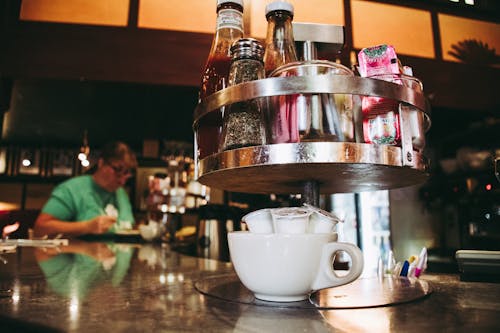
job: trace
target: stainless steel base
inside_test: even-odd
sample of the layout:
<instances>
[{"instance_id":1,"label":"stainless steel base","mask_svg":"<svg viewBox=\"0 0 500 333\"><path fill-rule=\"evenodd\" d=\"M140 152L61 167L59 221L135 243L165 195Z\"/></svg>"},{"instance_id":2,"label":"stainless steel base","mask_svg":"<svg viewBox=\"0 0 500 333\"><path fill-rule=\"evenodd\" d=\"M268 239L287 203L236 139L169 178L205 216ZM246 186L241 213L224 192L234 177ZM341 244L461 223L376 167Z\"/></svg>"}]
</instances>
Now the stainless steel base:
<instances>
[{"instance_id":1,"label":"stainless steel base","mask_svg":"<svg viewBox=\"0 0 500 333\"><path fill-rule=\"evenodd\" d=\"M350 308L362 308L383 306L407 303L424 297L432 293L432 289L428 282L424 280L415 278L399 277L388 276L381 278L360 278L349 284L338 287L320 290L311 294L309 298L312 304L321 309Z\"/></svg>"},{"instance_id":2,"label":"stainless steel base","mask_svg":"<svg viewBox=\"0 0 500 333\"><path fill-rule=\"evenodd\" d=\"M255 298L254 294L243 285L235 274L224 274L215 276L207 277L203 279L196 281L194 285L196 290L201 293L208 296L213 297L229 302L248 304L267 307L280 308L309 309L314 309L317 307L308 300L293 302L274 302L266 301Z\"/></svg>"},{"instance_id":3,"label":"stainless steel base","mask_svg":"<svg viewBox=\"0 0 500 333\"><path fill-rule=\"evenodd\" d=\"M432 289L429 283L421 279L389 276L382 278L360 278L349 284L332 288L323 289L312 293L308 300L296 302L272 302L256 299L253 294L239 280L235 274L225 274L205 278L195 282L195 289L202 294L230 302L249 304L266 307L306 309L310 308L325 309L347 309L376 307L406 303L420 299L432 293Z\"/></svg>"},{"instance_id":4,"label":"stainless steel base","mask_svg":"<svg viewBox=\"0 0 500 333\"><path fill-rule=\"evenodd\" d=\"M392 146L365 144L346 142L303 142L299 143L275 144L236 149L212 155L198 162L198 181L208 186L235 192L290 194L303 192L307 183L314 182L318 185L320 193L347 193L389 189L409 186L424 182L427 178L427 163L423 155L414 153L413 167L403 166L401 148Z\"/></svg>"}]
</instances>

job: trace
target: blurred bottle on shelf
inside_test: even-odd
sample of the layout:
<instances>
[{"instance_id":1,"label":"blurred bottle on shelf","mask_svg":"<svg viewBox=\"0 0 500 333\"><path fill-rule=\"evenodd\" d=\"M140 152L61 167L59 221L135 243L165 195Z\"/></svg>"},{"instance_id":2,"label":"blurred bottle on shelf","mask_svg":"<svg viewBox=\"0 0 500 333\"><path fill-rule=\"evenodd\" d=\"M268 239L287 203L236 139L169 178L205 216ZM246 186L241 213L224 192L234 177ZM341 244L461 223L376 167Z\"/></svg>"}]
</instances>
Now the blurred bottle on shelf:
<instances>
[{"instance_id":1,"label":"blurred bottle on shelf","mask_svg":"<svg viewBox=\"0 0 500 333\"><path fill-rule=\"evenodd\" d=\"M157 223L160 229L159 233L164 234L167 230L167 224L169 221L168 210L167 208L169 204L169 179L166 173L157 173L149 177L148 182L148 191L146 199L148 225L152 222Z\"/></svg>"}]
</instances>

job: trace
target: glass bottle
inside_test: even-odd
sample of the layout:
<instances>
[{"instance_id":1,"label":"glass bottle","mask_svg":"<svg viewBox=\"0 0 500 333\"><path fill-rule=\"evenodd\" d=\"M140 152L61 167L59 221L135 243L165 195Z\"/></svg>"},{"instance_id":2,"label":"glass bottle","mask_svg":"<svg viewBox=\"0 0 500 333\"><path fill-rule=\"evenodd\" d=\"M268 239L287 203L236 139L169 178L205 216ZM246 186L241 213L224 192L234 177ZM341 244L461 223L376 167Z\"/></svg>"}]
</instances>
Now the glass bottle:
<instances>
[{"instance_id":1,"label":"glass bottle","mask_svg":"<svg viewBox=\"0 0 500 333\"><path fill-rule=\"evenodd\" d=\"M228 81L229 69L231 61L230 54L230 48L233 42L243 37L243 0L217 0L217 12L216 31L212 43L208 58L205 66L203 72L199 98L201 100L218 91L227 87ZM196 158L203 158L218 151L219 142L222 129L222 117L224 110L222 109L217 111L213 111L201 118L196 126L195 130Z\"/></svg>"},{"instance_id":2,"label":"glass bottle","mask_svg":"<svg viewBox=\"0 0 500 333\"><path fill-rule=\"evenodd\" d=\"M266 5L266 18L268 23L265 44L264 62L266 77L272 76L271 73L280 66L297 61L297 53L293 36L293 30L292 23L294 11L293 5L284 1L276 1ZM266 110L265 121L268 126L267 134L269 143L291 143L299 141L297 105L298 95L273 96L268 99L269 104Z\"/></svg>"},{"instance_id":3,"label":"glass bottle","mask_svg":"<svg viewBox=\"0 0 500 333\"><path fill-rule=\"evenodd\" d=\"M425 132L429 125L426 118L425 119L424 113L412 106L405 103L400 103L400 111L407 111L409 114L409 119L405 119L405 121L409 121L409 125L412 138L412 145L414 150L418 151L422 151L425 147ZM424 91L423 90L423 85L420 80L413 76L413 69L409 66L403 66L403 73L401 76L401 80L403 85L420 92ZM405 124L401 123L401 126L405 126Z\"/></svg>"},{"instance_id":4,"label":"glass bottle","mask_svg":"<svg viewBox=\"0 0 500 333\"><path fill-rule=\"evenodd\" d=\"M224 114L222 135L221 142L221 150L226 150L265 144L266 141L262 118L262 104L259 98L250 100L234 103L227 107ZM235 42L231 48L232 61L230 68L228 85L231 86L246 82L265 78L265 73L263 63L263 57L264 49L262 45L258 40L251 38L242 38Z\"/></svg>"},{"instance_id":5,"label":"glass bottle","mask_svg":"<svg viewBox=\"0 0 500 333\"><path fill-rule=\"evenodd\" d=\"M148 181L149 189L146 199L147 207L147 215L148 223L152 228L156 228L157 236L165 234L167 232L169 220L168 212L161 207L167 207L169 203L170 178L164 173L155 173L154 176L150 176Z\"/></svg>"},{"instance_id":6,"label":"glass bottle","mask_svg":"<svg viewBox=\"0 0 500 333\"><path fill-rule=\"evenodd\" d=\"M267 5L265 11L268 24L267 29L265 44L264 62L266 75L267 76L275 69L280 66L288 63L298 61L297 54L293 34L292 22L294 11L293 5L284 1L275 1Z\"/></svg>"}]
</instances>

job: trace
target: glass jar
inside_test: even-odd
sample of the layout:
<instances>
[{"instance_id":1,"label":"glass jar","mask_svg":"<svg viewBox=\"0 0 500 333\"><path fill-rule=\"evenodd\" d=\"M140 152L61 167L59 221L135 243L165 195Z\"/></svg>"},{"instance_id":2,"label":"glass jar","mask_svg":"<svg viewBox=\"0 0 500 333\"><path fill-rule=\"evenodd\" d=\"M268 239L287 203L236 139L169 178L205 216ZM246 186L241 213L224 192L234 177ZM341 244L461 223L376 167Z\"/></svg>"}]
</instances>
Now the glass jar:
<instances>
[{"instance_id":1,"label":"glass jar","mask_svg":"<svg viewBox=\"0 0 500 333\"><path fill-rule=\"evenodd\" d=\"M363 97L362 103L363 121L363 134L365 143L370 143L396 145L401 146L401 129L404 125L410 132L413 150L418 151L422 151L425 147L425 134L430 126L430 119L421 111L409 104L386 98L371 96ZM423 92L423 86L420 80L410 75L389 73L387 74L379 74L368 77L375 79L382 80L405 86L419 92ZM400 119L401 112L407 112L408 115L406 119Z\"/></svg>"},{"instance_id":2,"label":"glass jar","mask_svg":"<svg viewBox=\"0 0 500 333\"><path fill-rule=\"evenodd\" d=\"M298 95L278 96L283 98L274 99L270 112L280 115L287 115L287 117L281 116L274 116L269 124L269 130L272 143L291 142L286 140L297 137L300 141L354 141L354 127L351 95L343 94L296 94ZM333 75L343 75L354 76L353 72L343 65L323 60L311 60L291 63L278 68L269 75L273 77L314 76Z\"/></svg>"}]
</instances>

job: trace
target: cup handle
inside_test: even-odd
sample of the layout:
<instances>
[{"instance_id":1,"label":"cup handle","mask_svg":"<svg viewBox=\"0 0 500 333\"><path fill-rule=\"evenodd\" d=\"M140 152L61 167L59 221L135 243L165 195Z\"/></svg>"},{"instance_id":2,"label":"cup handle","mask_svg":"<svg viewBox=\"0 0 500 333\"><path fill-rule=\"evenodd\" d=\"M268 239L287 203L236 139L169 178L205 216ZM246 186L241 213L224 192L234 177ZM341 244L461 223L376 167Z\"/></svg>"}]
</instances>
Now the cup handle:
<instances>
[{"instance_id":1,"label":"cup handle","mask_svg":"<svg viewBox=\"0 0 500 333\"><path fill-rule=\"evenodd\" d=\"M313 284L312 289L315 290L343 285L353 281L361 275L364 266L363 255L360 249L352 243L333 242L332 243L328 243L323 246L320 262L319 270ZM333 269L333 259L335 252L344 251L351 257L352 266L349 271L345 276L338 276Z\"/></svg>"}]
</instances>

